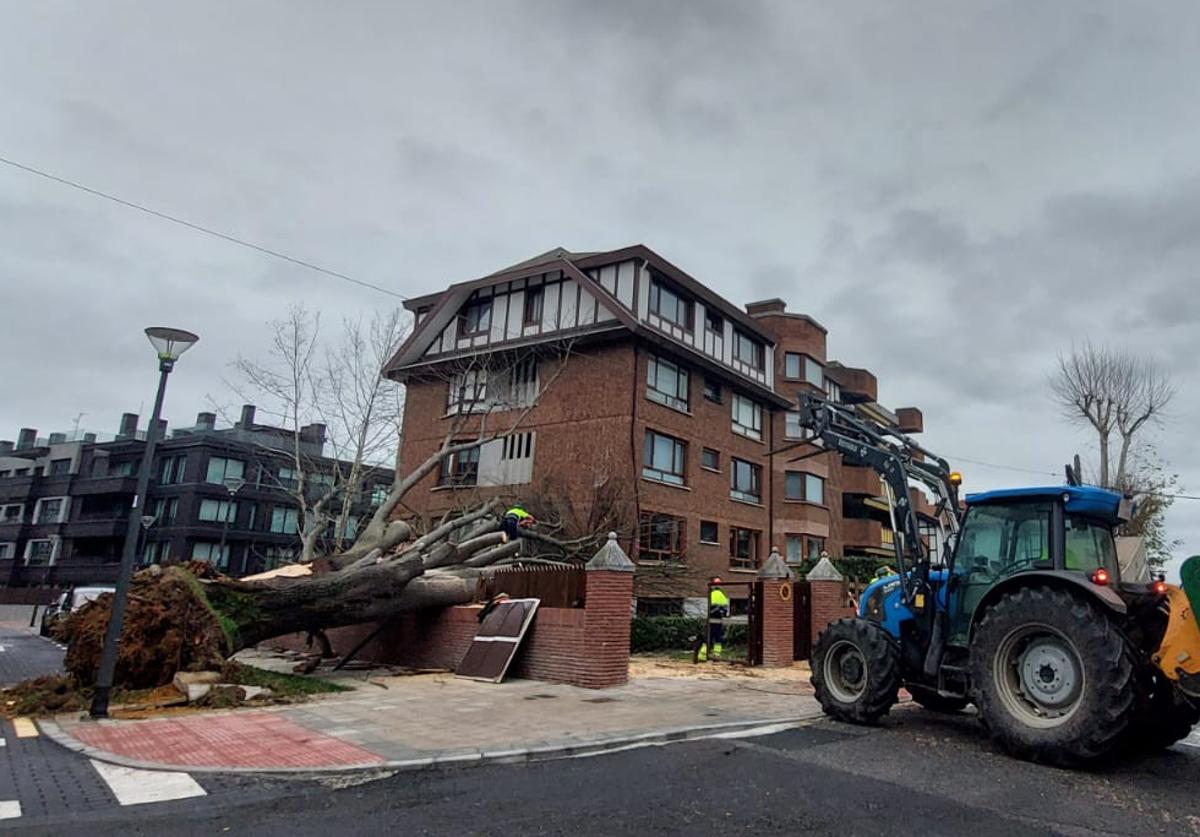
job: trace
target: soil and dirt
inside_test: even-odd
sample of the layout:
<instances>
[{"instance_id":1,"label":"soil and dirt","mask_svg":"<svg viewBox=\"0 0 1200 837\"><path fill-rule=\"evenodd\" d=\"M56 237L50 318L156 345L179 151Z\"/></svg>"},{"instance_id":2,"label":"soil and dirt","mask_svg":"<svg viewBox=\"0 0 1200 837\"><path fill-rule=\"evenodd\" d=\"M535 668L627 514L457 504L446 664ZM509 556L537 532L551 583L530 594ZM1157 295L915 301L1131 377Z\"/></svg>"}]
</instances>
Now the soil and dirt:
<instances>
[{"instance_id":1,"label":"soil and dirt","mask_svg":"<svg viewBox=\"0 0 1200 837\"><path fill-rule=\"evenodd\" d=\"M176 671L219 670L231 651L228 638L216 613L207 605L197 579L213 577L213 570L204 562L193 562L189 565L164 568L153 566L134 574L127 605L118 654L115 683L127 689L146 689L170 684ZM112 594L104 594L70 615L59 633L68 646L64 667L80 683L95 683L111 606Z\"/></svg>"}]
</instances>

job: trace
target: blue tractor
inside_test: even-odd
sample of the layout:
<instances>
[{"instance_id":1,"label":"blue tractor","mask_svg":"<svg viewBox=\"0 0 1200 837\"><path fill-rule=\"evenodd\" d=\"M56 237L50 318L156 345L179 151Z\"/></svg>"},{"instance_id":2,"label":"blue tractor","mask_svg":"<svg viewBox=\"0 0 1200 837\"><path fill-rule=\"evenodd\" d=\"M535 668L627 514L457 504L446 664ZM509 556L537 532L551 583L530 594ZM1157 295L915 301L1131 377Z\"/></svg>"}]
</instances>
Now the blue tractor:
<instances>
[{"instance_id":1,"label":"blue tractor","mask_svg":"<svg viewBox=\"0 0 1200 837\"><path fill-rule=\"evenodd\" d=\"M1185 737L1200 719L1200 633L1186 592L1161 580L1121 581L1113 531L1130 516L1130 501L1115 492L1081 485L1069 467L1067 485L1000 490L958 498L959 479L946 463L899 432L815 396L802 397L801 421L812 431L814 445L879 471L892 512L896 573L870 583L860 598L858 616L833 622L819 635L812 656L812 682L825 713L841 721L874 724L896 704L902 686L926 709L954 713L973 703L991 736L1011 755L1044 763L1071 765L1100 758L1120 747L1159 748ZM908 492L914 482L933 494L944 535L942 555L928 555Z\"/></svg>"}]
</instances>

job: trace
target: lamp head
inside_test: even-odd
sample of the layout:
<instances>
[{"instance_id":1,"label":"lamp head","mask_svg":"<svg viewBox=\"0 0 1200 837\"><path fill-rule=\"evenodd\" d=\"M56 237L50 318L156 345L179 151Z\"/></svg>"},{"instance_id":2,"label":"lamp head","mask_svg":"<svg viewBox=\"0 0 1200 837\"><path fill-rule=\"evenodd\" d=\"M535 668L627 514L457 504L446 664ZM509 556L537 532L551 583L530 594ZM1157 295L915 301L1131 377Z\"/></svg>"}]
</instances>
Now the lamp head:
<instances>
[{"instance_id":1,"label":"lamp head","mask_svg":"<svg viewBox=\"0 0 1200 837\"><path fill-rule=\"evenodd\" d=\"M160 362L169 367L188 349L199 340L198 335L184 330L161 327L153 327L145 329L145 333L158 355Z\"/></svg>"}]
</instances>

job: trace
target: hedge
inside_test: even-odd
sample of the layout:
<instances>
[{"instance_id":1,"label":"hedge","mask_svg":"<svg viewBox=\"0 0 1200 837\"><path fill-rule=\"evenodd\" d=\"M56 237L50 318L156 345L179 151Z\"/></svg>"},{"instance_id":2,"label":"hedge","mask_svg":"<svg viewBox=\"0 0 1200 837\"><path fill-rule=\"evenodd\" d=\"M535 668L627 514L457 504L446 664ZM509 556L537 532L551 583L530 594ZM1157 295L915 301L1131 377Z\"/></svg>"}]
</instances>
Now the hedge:
<instances>
[{"instance_id":1,"label":"hedge","mask_svg":"<svg viewBox=\"0 0 1200 837\"><path fill-rule=\"evenodd\" d=\"M704 635L706 621L700 618L677 616L633 617L631 624L631 653L676 650L690 650L693 646L694 638ZM735 645L745 641L745 626L737 625L726 629L725 645Z\"/></svg>"}]
</instances>

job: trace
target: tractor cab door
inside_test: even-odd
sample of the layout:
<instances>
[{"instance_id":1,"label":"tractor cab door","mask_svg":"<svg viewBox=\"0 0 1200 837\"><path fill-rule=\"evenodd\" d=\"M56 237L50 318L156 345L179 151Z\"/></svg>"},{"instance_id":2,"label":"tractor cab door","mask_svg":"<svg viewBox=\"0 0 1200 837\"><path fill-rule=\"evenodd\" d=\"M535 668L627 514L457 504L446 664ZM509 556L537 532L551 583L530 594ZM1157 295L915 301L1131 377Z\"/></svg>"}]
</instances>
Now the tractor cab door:
<instances>
[{"instance_id":1,"label":"tractor cab door","mask_svg":"<svg viewBox=\"0 0 1200 837\"><path fill-rule=\"evenodd\" d=\"M956 546L949 602L951 643L962 645L967 643L976 608L984 596L996 583L1017 573L1033 569L1053 569L1050 536L1053 504L1049 502L1014 502L1001 504L991 503L969 507Z\"/></svg>"}]
</instances>

